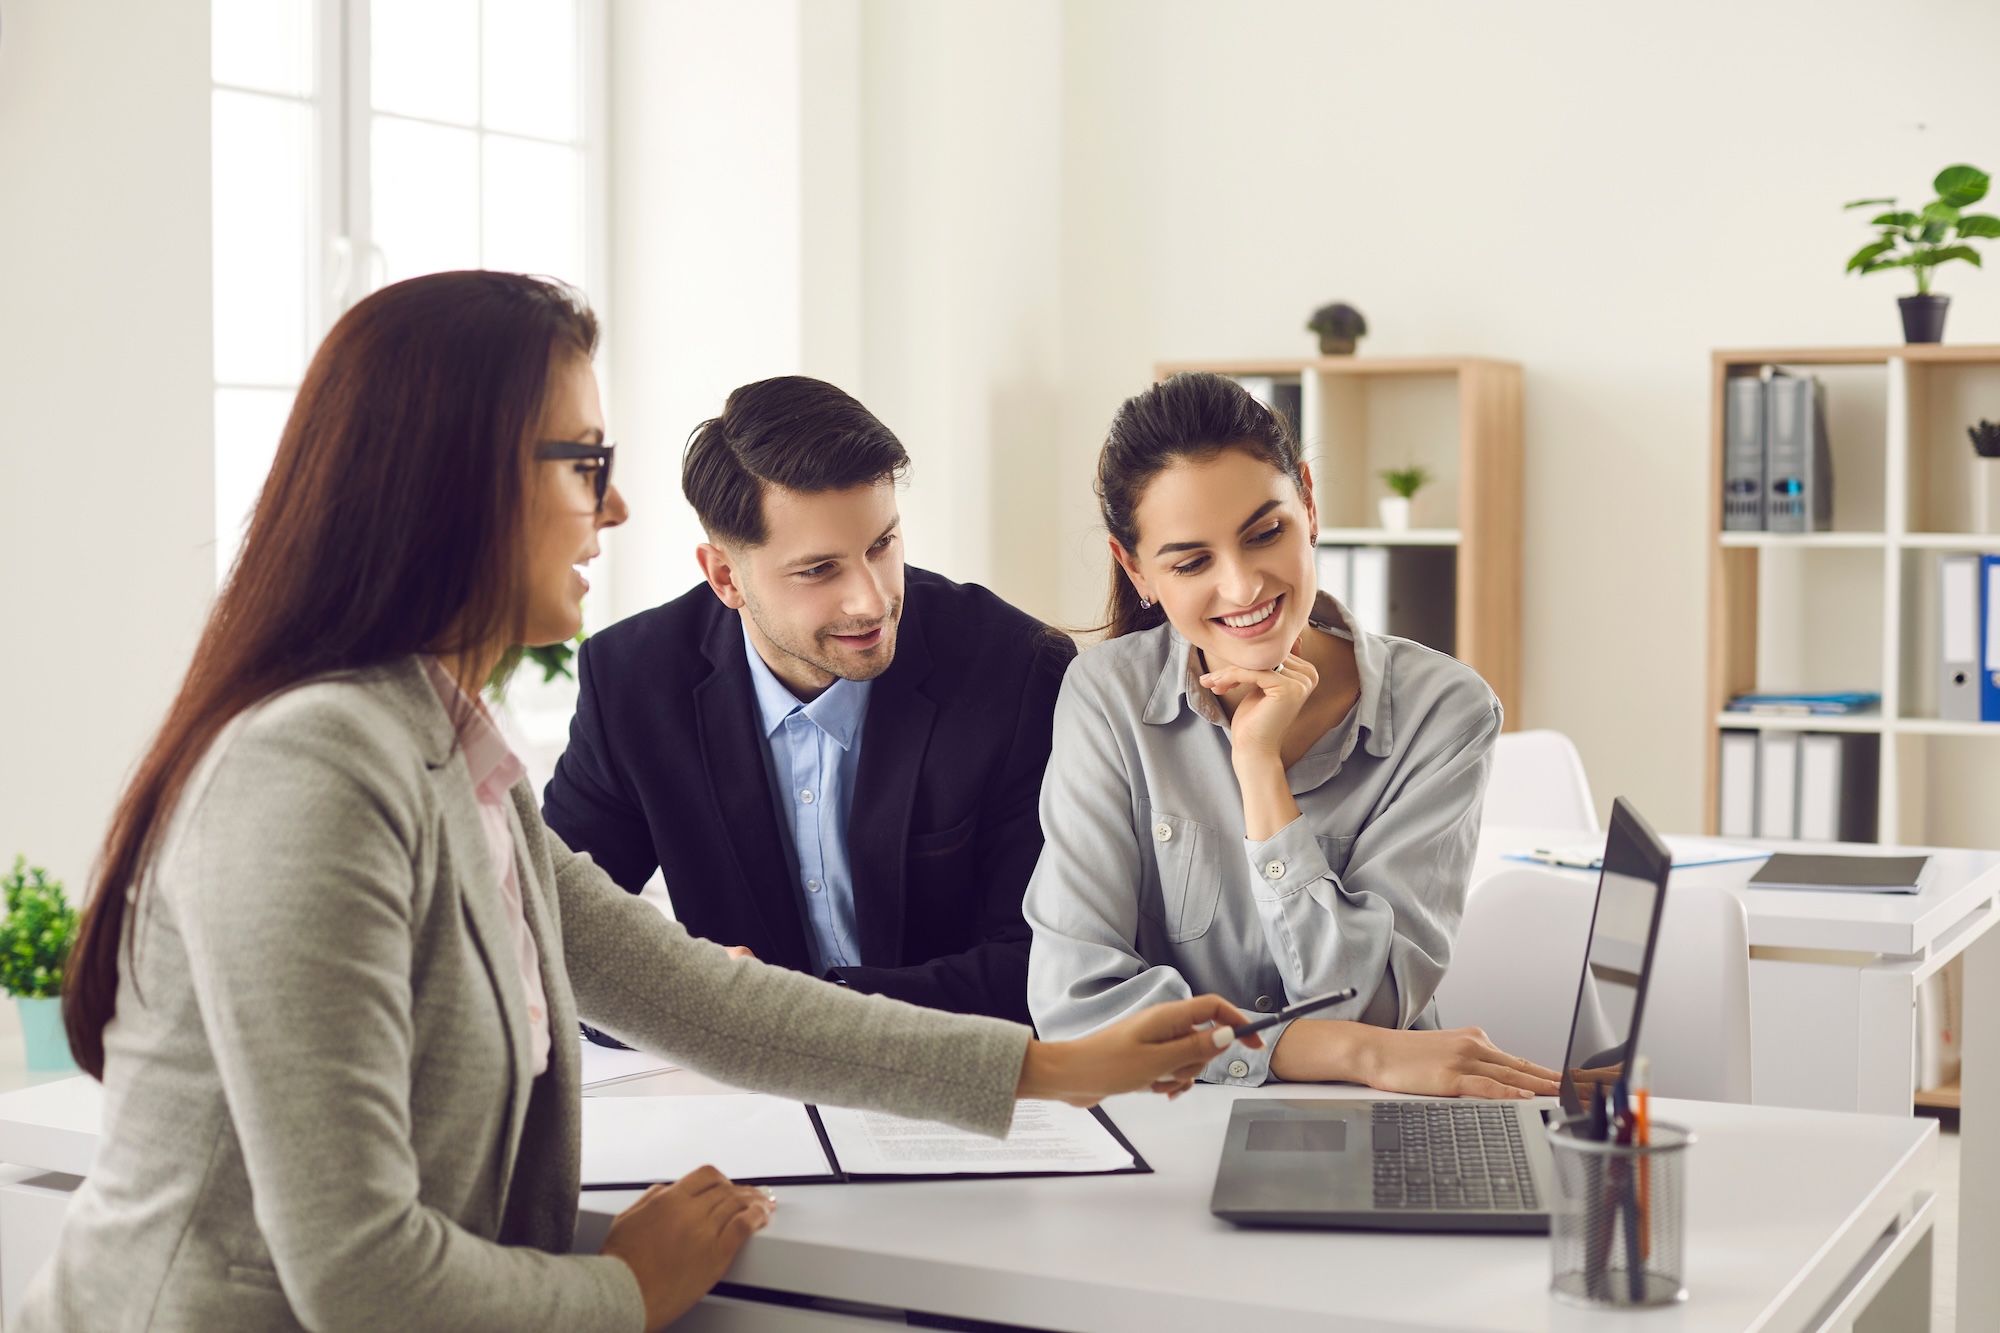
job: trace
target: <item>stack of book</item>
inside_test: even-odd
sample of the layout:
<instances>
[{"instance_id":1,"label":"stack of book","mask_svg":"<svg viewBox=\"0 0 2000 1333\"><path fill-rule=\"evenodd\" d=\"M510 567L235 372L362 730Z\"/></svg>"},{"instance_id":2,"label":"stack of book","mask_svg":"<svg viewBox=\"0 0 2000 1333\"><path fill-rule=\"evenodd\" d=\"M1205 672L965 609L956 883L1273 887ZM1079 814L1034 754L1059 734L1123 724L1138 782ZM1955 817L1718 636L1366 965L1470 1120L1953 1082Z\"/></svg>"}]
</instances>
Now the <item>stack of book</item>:
<instances>
[{"instance_id":1,"label":"stack of book","mask_svg":"<svg viewBox=\"0 0 2000 1333\"><path fill-rule=\"evenodd\" d=\"M1857 691L1832 691L1828 692L1763 693L1746 693L1733 696L1726 706L1728 711L1767 716L1838 716L1876 712L1879 708L1880 698L1879 692Z\"/></svg>"},{"instance_id":2,"label":"stack of book","mask_svg":"<svg viewBox=\"0 0 2000 1333\"><path fill-rule=\"evenodd\" d=\"M1790 730L1723 730L1721 734L1718 829L1723 838L1750 837L1815 841L1873 842L1877 835L1878 782L1881 736L1873 733L1819 733Z\"/></svg>"},{"instance_id":3,"label":"stack of book","mask_svg":"<svg viewBox=\"0 0 2000 1333\"><path fill-rule=\"evenodd\" d=\"M1813 377L1792 375L1767 366L1760 374L1732 376L1725 387L1723 528L1729 531L1816 532L1831 528L1833 482L1823 386Z\"/></svg>"}]
</instances>

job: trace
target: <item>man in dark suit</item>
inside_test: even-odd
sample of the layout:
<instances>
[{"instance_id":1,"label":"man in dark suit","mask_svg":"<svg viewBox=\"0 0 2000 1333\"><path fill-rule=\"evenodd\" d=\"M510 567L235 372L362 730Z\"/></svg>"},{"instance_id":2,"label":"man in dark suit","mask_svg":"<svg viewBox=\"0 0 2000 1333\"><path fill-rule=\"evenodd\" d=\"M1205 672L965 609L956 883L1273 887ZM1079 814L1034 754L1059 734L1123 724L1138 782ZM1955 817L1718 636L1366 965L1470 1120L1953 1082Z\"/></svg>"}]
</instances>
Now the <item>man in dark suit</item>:
<instances>
[{"instance_id":1,"label":"man in dark suit","mask_svg":"<svg viewBox=\"0 0 2000 1333\"><path fill-rule=\"evenodd\" d=\"M1060 678L1075 650L1069 640L976 585L961 585L904 563L895 485L910 461L896 437L852 397L821 381L789 376L742 387L689 439L682 486L710 538L696 550L706 584L591 637L579 656L580 697L569 744L544 795L547 823L634 894L659 866L676 914L691 932L775 963L928 1007L1029 1021L1024 992L1030 935L1020 905L1042 844L1037 805Z\"/></svg>"}]
</instances>

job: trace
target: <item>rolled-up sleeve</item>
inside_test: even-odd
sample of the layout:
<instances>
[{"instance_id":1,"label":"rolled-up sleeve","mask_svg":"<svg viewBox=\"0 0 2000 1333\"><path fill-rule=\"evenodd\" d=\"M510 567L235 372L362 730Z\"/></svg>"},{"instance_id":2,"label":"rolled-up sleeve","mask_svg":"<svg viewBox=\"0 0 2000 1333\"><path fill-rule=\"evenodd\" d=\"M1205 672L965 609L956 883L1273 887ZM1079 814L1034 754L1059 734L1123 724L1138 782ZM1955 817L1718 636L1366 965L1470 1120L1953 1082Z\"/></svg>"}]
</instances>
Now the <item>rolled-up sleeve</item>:
<instances>
[{"instance_id":1,"label":"rolled-up sleeve","mask_svg":"<svg viewBox=\"0 0 2000 1333\"><path fill-rule=\"evenodd\" d=\"M1294 997L1303 998L1353 984L1360 992L1352 1015L1409 1028L1419 1022L1443 977L1464 905L1478 834L1480 805L1501 716L1496 704L1472 724L1432 745L1418 736L1419 751L1409 754L1405 775L1355 837L1343 873L1335 873L1303 815L1265 841L1245 843L1256 909L1269 947Z\"/></svg>"}]
</instances>

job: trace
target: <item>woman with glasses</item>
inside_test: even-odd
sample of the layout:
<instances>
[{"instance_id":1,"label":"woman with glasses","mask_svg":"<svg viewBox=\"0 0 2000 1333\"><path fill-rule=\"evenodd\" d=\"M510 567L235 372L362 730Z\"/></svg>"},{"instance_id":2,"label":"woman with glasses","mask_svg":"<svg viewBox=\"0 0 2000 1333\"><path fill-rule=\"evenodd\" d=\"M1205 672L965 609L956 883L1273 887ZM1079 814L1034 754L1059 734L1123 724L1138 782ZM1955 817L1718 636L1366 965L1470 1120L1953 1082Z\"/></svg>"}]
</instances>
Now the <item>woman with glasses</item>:
<instances>
[{"instance_id":1,"label":"woman with glasses","mask_svg":"<svg viewBox=\"0 0 2000 1333\"><path fill-rule=\"evenodd\" d=\"M93 1171L73 1198L55 1256L29 1292L17 1329L659 1329L699 1299L771 1213L772 1200L705 1168L649 1193L613 1223L602 1256L570 1255L578 1192L578 1020L744 1088L935 1119L1001 1135L1018 1096L1090 1103L1116 1091L1185 1088L1242 1015L1213 997L1162 1007L1087 1041L1049 1044L1006 1022L918 1009L726 955L628 895L545 828L520 770L478 698L516 648L574 636L600 531L625 520L591 370L595 319L568 290L514 274L437 274L389 287L355 306L330 333L307 372L242 548L171 710L116 811L70 963L65 1015L78 1064L105 1083L104 1132Z\"/></svg>"}]
</instances>

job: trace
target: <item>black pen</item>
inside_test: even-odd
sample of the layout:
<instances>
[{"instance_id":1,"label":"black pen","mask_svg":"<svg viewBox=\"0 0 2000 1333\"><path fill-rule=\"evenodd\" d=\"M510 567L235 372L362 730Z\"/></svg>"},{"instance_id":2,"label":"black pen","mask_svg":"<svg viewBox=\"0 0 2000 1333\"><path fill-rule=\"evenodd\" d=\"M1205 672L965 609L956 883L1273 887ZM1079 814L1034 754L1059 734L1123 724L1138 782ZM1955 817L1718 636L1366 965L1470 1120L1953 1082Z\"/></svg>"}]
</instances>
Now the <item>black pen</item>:
<instances>
[{"instance_id":1,"label":"black pen","mask_svg":"<svg viewBox=\"0 0 2000 1333\"><path fill-rule=\"evenodd\" d=\"M1233 1029L1236 1038L1263 1031L1276 1025L1354 998L1358 993L1355 988L1349 987L1339 991L1307 999Z\"/></svg>"}]
</instances>

